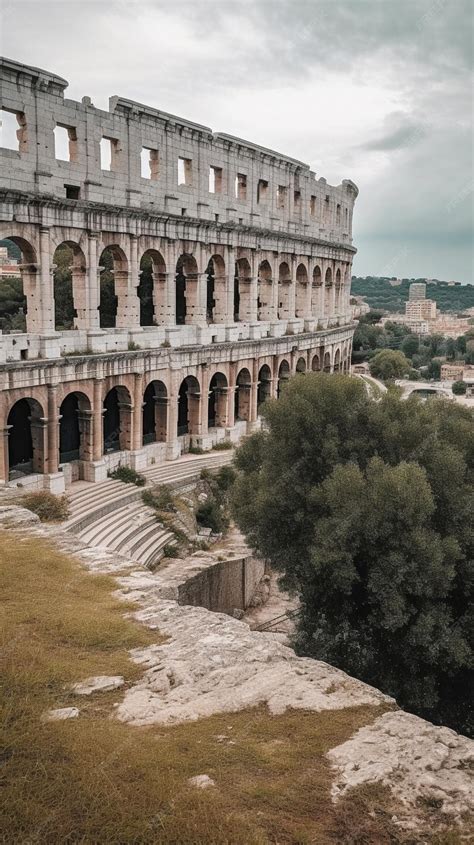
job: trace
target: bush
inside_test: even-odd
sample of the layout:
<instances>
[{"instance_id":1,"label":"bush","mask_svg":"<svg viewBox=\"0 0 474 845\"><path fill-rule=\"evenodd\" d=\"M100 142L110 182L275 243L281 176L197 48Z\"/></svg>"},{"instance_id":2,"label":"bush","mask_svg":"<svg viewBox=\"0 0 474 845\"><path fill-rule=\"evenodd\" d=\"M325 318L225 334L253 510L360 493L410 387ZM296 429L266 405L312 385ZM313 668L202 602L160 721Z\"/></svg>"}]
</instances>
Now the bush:
<instances>
[{"instance_id":1,"label":"bush","mask_svg":"<svg viewBox=\"0 0 474 845\"><path fill-rule=\"evenodd\" d=\"M22 506L37 514L42 522L59 521L65 520L69 515L68 501L66 496L57 496L47 491L40 491L40 492L28 494L21 499Z\"/></svg>"},{"instance_id":2,"label":"bush","mask_svg":"<svg viewBox=\"0 0 474 845\"><path fill-rule=\"evenodd\" d=\"M205 450L202 448L198 446L191 445L187 451L191 454L204 454Z\"/></svg>"},{"instance_id":3,"label":"bush","mask_svg":"<svg viewBox=\"0 0 474 845\"><path fill-rule=\"evenodd\" d=\"M467 390L467 384L463 380L459 380L454 382L452 386L452 390L453 394L458 395L465 395Z\"/></svg>"},{"instance_id":4,"label":"bush","mask_svg":"<svg viewBox=\"0 0 474 845\"><path fill-rule=\"evenodd\" d=\"M376 354L370 362L370 372L372 376L380 378L384 380L389 380L403 377L411 368L410 363L403 353L397 350L384 349Z\"/></svg>"},{"instance_id":5,"label":"bush","mask_svg":"<svg viewBox=\"0 0 474 845\"><path fill-rule=\"evenodd\" d=\"M232 466L225 465L219 469L215 476L216 482L221 491L225 491L229 490L232 486L236 477L236 473Z\"/></svg>"},{"instance_id":6,"label":"bush","mask_svg":"<svg viewBox=\"0 0 474 845\"><path fill-rule=\"evenodd\" d=\"M210 498L207 501L200 505L196 512L196 519L198 524L205 527L211 528L213 533L220 533L226 525L222 515L220 508L216 501Z\"/></svg>"},{"instance_id":7,"label":"bush","mask_svg":"<svg viewBox=\"0 0 474 845\"><path fill-rule=\"evenodd\" d=\"M139 487L143 487L146 482L146 478L142 475L131 468L126 466L118 466L115 470L109 473L109 477L123 482L124 483L129 483L134 484Z\"/></svg>"},{"instance_id":8,"label":"bush","mask_svg":"<svg viewBox=\"0 0 474 845\"><path fill-rule=\"evenodd\" d=\"M213 450L218 450L216 451L224 450L228 450L233 448L233 443L229 440L224 440L219 442L213 446Z\"/></svg>"},{"instance_id":9,"label":"bush","mask_svg":"<svg viewBox=\"0 0 474 845\"><path fill-rule=\"evenodd\" d=\"M168 558L174 558L178 556L178 551L177 547L173 544L170 543L165 545L162 551L162 553L163 557Z\"/></svg>"}]
</instances>

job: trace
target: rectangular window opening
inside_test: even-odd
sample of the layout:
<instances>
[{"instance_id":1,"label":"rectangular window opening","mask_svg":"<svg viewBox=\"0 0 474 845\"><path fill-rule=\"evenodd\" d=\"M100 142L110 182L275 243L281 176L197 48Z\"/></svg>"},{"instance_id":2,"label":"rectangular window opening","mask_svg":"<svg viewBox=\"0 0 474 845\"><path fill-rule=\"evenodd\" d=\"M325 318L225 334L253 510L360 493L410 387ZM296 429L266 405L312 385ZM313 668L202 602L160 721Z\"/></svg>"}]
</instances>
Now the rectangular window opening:
<instances>
[{"instance_id":1,"label":"rectangular window opening","mask_svg":"<svg viewBox=\"0 0 474 845\"><path fill-rule=\"evenodd\" d=\"M0 109L0 147L20 152L26 150L26 124L24 112L16 112L3 109Z\"/></svg>"},{"instance_id":2,"label":"rectangular window opening","mask_svg":"<svg viewBox=\"0 0 474 845\"><path fill-rule=\"evenodd\" d=\"M277 189L277 209L284 209L286 205L287 193L287 187L279 185Z\"/></svg>"},{"instance_id":3,"label":"rectangular window opening","mask_svg":"<svg viewBox=\"0 0 474 845\"><path fill-rule=\"evenodd\" d=\"M257 203L265 202L268 198L269 189L269 185L268 181L264 179L259 179L257 187Z\"/></svg>"},{"instance_id":4,"label":"rectangular window opening","mask_svg":"<svg viewBox=\"0 0 474 845\"><path fill-rule=\"evenodd\" d=\"M337 204L336 209L336 221L339 225L341 221L341 208L340 204Z\"/></svg>"},{"instance_id":5,"label":"rectangular window opening","mask_svg":"<svg viewBox=\"0 0 474 845\"><path fill-rule=\"evenodd\" d=\"M74 200L78 200L80 197L80 188L77 186L69 185L65 184L64 186L66 195L66 198Z\"/></svg>"},{"instance_id":6,"label":"rectangular window opening","mask_svg":"<svg viewBox=\"0 0 474 845\"><path fill-rule=\"evenodd\" d=\"M240 200L246 200L247 196L247 175L238 173L235 178L235 197Z\"/></svg>"},{"instance_id":7,"label":"rectangular window opening","mask_svg":"<svg viewBox=\"0 0 474 845\"><path fill-rule=\"evenodd\" d=\"M313 218L316 214L316 196L312 195L310 199L310 214Z\"/></svg>"},{"instance_id":8,"label":"rectangular window opening","mask_svg":"<svg viewBox=\"0 0 474 845\"><path fill-rule=\"evenodd\" d=\"M299 190L295 190L294 193L294 207L295 211L299 211L301 208L301 193Z\"/></svg>"},{"instance_id":9,"label":"rectangular window opening","mask_svg":"<svg viewBox=\"0 0 474 845\"><path fill-rule=\"evenodd\" d=\"M142 147L140 159L141 159L141 177L153 181L159 179L159 154L157 149L146 147Z\"/></svg>"},{"instance_id":10,"label":"rectangular window opening","mask_svg":"<svg viewBox=\"0 0 474 845\"><path fill-rule=\"evenodd\" d=\"M100 142L100 166L103 171L112 171L117 170L119 150L118 140L103 136Z\"/></svg>"},{"instance_id":11,"label":"rectangular window opening","mask_svg":"<svg viewBox=\"0 0 474 845\"><path fill-rule=\"evenodd\" d=\"M67 126L61 124L57 124L54 129L55 157L58 160L73 162L77 161L77 139L76 128Z\"/></svg>"},{"instance_id":12,"label":"rectangular window opening","mask_svg":"<svg viewBox=\"0 0 474 845\"><path fill-rule=\"evenodd\" d=\"M178 160L178 185L192 185L192 160L187 158L179 157Z\"/></svg>"},{"instance_id":13,"label":"rectangular window opening","mask_svg":"<svg viewBox=\"0 0 474 845\"><path fill-rule=\"evenodd\" d=\"M222 168L213 166L210 166L209 173L209 193L222 193Z\"/></svg>"}]
</instances>

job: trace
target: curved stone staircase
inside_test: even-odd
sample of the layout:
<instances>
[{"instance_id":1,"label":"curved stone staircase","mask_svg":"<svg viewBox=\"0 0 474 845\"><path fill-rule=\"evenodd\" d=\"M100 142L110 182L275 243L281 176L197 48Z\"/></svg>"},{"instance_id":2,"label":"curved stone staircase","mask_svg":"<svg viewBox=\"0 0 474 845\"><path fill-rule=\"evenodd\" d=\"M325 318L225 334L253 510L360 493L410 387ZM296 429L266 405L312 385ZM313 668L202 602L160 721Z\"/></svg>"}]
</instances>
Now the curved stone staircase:
<instances>
[{"instance_id":1,"label":"curved stone staircase","mask_svg":"<svg viewBox=\"0 0 474 845\"><path fill-rule=\"evenodd\" d=\"M69 492L70 516L64 526L69 531L78 535L86 545L116 552L146 566L157 562L161 557L164 547L173 540L173 534L158 522L155 511L142 502L141 495L143 488L111 479L101 483L78 482L72 485ZM199 478L202 469L216 470L233 459L233 451L183 457L172 463L149 468L142 473L147 479L147 487L165 484L173 488L181 488Z\"/></svg>"}]
</instances>

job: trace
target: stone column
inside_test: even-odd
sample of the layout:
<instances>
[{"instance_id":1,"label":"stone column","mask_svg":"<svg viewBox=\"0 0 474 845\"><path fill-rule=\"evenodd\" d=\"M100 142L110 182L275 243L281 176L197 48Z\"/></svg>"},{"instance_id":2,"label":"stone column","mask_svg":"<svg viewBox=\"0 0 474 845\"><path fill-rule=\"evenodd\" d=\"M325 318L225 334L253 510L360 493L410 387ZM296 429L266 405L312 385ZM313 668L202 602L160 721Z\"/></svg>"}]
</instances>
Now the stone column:
<instances>
[{"instance_id":1,"label":"stone column","mask_svg":"<svg viewBox=\"0 0 474 845\"><path fill-rule=\"evenodd\" d=\"M86 462L91 462L93 459L93 414L91 410L79 410L78 415L78 421L80 437L80 459Z\"/></svg>"},{"instance_id":2,"label":"stone column","mask_svg":"<svg viewBox=\"0 0 474 845\"><path fill-rule=\"evenodd\" d=\"M40 227L40 287L38 307L39 307L39 332L48 334L55 331L54 290L54 285L50 252L50 236L48 227Z\"/></svg>"},{"instance_id":3,"label":"stone column","mask_svg":"<svg viewBox=\"0 0 474 845\"><path fill-rule=\"evenodd\" d=\"M88 232L88 257L87 282L86 313L85 318L86 328L91 331L96 331L100 329L100 316L99 311L100 289L100 277L98 267L98 233L92 232Z\"/></svg>"},{"instance_id":4,"label":"stone column","mask_svg":"<svg viewBox=\"0 0 474 845\"><path fill-rule=\"evenodd\" d=\"M143 442L143 402L144 392L143 387L144 377L142 373L134 373L134 392L133 401L132 424L132 450L138 450L142 448Z\"/></svg>"},{"instance_id":5,"label":"stone column","mask_svg":"<svg viewBox=\"0 0 474 845\"><path fill-rule=\"evenodd\" d=\"M7 483L9 479L9 452L8 443L9 433L12 426L6 425L0 432L1 441L0 448L0 483Z\"/></svg>"},{"instance_id":6,"label":"stone column","mask_svg":"<svg viewBox=\"0 0 474 845\"><path fill-rule=\"evenodd\" d=\"M130 260L129 269L116 269L116 262L114 259L114 275L115 293L118 300L116 322L116 328L122 328L135 329L139 327L140 323L140 305L137 291L139 283L138 250L137 239L135 235L130 235Z\"/></svg>"},{"instance_id":7,"label":"stone column","mask_svg":"<svg viewBox=\"0 0 474 845\"><path fill-rule=\"evenodd\" d=\"M45 464L47 468L47 472L51 474L59 472L59 427L60 417L58 412L57 395L57 385L48 385L47 389L48 395L47 441L47 454Z\"/></svg>"},{"instance_id":8,"label":"stone column","mask_svg":"<svg viewBox=\"0 0 474 845\"><path fill-rule=\"evenodd\" d=\"M235 386L230 386L227 390L227 427L232 429L235 425Z\"/></svg>"},{"instance_id":9,"label":"stone column","mask_svg":"<svg viewBox=\"0 0 474 845\"><path fill-rule=\"evenodd\" d=\"M102 380L97 378L93 382L93 406L92 410L93 418L93 441L92 445L93 457L95 461L102 459L104 449L103 442L103 416L104 412L103 405L103 384Z\"/></svg>"},{"instance_id":10,"label":"stone column","mask_svg":"<svg viewBox=\"0 0 474 845\"><path fill-rule=\"evenodd\" d=\"M291 279L289 292L289 296L288 317L290 320L295 319L295 310L296 288L296 269L297 265L296 256L293 255L291 258L291 266L290 270L291 274Z\"/></svg>"},{"instance_id":11,"label":"stone column","mask_svg":"<svg viewBox=\"0 0 474 845\"><path fill-rule=\"evenodd\" d=\"M201 398L200 421L200 434L208 434L208 413L209 391L209 370L207 367L202 369L201 380ZM190 415L190 403L188 400L188 412Z\"/></svg>"}]
</instances>

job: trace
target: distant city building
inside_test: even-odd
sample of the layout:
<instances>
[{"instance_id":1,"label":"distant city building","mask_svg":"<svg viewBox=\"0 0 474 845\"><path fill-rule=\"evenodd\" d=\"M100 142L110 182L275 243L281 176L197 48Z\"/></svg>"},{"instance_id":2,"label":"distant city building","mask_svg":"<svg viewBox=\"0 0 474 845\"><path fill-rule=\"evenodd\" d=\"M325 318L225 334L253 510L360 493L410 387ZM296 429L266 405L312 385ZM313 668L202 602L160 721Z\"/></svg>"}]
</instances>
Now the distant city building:
<instances>
[{"instance_id":1,"label":"distant city building","mask_svg":"<svg viewBox=\"0 0 474 845\"><path fill-rule=\"evenodd\" d=\"M391 279L388 283L392 286L399 286L402 284L402 280L400 279Z\"/></svg>"},{"instance_id":2,"label":"distant city building","mask_svg":"<svg viewBox=\"0 0 474 845\"><path fill-rule=\"evenodd\" d=\"M20 271L18 266L18 262L14 259L9 256L7 247L0 247L0 276L10 276L14 275L18 276Z\"/></svg>"},{"instance_id":3,"label":"distant city building","mask_svg":"<svg viewBox=\"0 0 474 845\"><path fill-rule=\"evenodd\" d=\"M457 380L470 381L474 380L474 366L466 364L462 362L449 362L441 365L440 376L441 380L446 380L453 381Z\"/></svg>"},{"instance_id":4,"label":"distant city building","mask_svg":"<svg viewBox=\"0 0 474 845\"><path fill-rule=\"evenodd\" d=\"M405 305L405 315L410 320L432 320L436 319L437 311L436 302L432 300L421 298L415 299L410 298L410 299ZM417 287L425 287L424 285ZM410 291L413 285L410 287Z\"/></svg>"},{"instance_id":5,"label":"distant city building","mask_svg":"<svg viewBox=\"0 0 474 845\"><path fill-rule=\"evenodd\" d=\"M437 319L431 322L430 327L431 333L441 334L446 337L451 337L456 338L466 333L471 328L468 318L458 318L452 315L445 314L447 315L438 316Z\"/></svg>"},{"instance_id":6,"label":"distant city building","mask_svg":"<svg viewBox=\"0 0 474 845\"><path fill-rule=\"evenodd\" d=\"M424 300L426 297L426 283L411 283L409 289L409 300L412 301Z\"/></svg>"}]
</instances>

